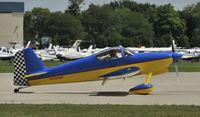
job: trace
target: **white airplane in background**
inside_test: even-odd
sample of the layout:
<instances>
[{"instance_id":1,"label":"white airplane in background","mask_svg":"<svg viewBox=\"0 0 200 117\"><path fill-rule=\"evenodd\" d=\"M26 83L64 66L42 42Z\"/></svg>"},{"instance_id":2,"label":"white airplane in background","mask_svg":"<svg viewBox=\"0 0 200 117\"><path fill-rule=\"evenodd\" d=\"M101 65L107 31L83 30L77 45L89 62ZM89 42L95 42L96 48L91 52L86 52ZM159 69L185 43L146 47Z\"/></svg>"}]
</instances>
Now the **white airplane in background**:
<instances>
[{"instance_id":1,"label":"white airplane in background","mask_svg":"<svg viewBox=\"0 0 200 117\"><path fill-rule=\"evenodd\" d=\"M24 48L23 45L19 44L21 43L13 42L9 42L11 46L9 49L11 53L15 54L17 52L23 49ZM31 43L29 42L26 44L29 45Z\"/></svg>"},{"instance_id":2,"label":"white airplane in background","mask_svg":"<svg viewBox=\"0 0 200 117\"><path fill-rule=\"evenodd\" d=\"M10 48L4 47L0 47L0 60L10 60L14 58L15 53L23 49L23 46L19 45L21 46L15 46L17 45L14 46ZM27 47L30 45L30 42L28 42Z\"/></svg>"},{"instance_id":3,"label":"white airplane in background","mask_svg":"<svg viewBox=\"0 0 200 117\"><path fill-rule=\"evenodd\" d=\"M200 48L192 48L190 49L182 49L178 51L182 54L183 54L182 59L185 60L190 60L198 58L200 58Z\"/></svg>"},{"instance_id":4,"label":"white airplane in background","mask_svg":"<svg viewBox=\"0 0 200 117\"><path fill-rule=\"evenodd\" d=\"M21 44L14 42L10 42L10 44L14 45L9 48L5 47L0 47L0 60L10 60L14 59L14 55L19 51L24 49L24 48ZM30 41L29 41L26 46L26 48L29 47L30 43Z\"/></svg>"},{"instance_id":5,"label":"white airplane in background","mask_svg":"<svg viewBox=\"0 0 200 117\"><path fill-rule=\"evenodd\" d=\"M80 44L81 42L81 40L76 40L76 41L72 46L71 48L65 48L58 46L53 46L51 43L47 49L36 50L35 52L38 57L43 61L48 60L52 60L57 59L57 55L64 55L66 53L71 52L69 53L76 52L77 52Z\"/></svg>"},{"instance_id":6,"label":"white airplane in background","mask_svg":"<svg viewBox=\"0 0 200 117\"><path fill-rule=\"evenodd\" d=\"M171 51L171 47L154 47L150 48L142 47L135 48L137 47L129 47L127 48L137 53L139 53L143 52L141 53L146 52L166 52Z\"/></svg>"},{"instance_id":7,"label":"white airplane in background","mask_svg":"<svg viewBox=\"0 0 200 117\"><path fill-rule=\"evenodd\" d=\"M45 50L35 51L35 52L38 57L39 58L43 61L48 60L53 60L57 58L56 55L55 55L48 53L48 51L44 49Z\"/></svg>"},{"instance_id":8,"label":"white airplane in background","mask_svg":"<svg viewBox=\"0 0 200 117\"><path fill-rule=\"evenodd\" d=\"M104 50L108 49L110 47L107 47L103 48L96 48L92 50L93 53L97 53Z\"/></svg>"},{"instance_id":9,"label":"white airplane in background","mask_svg":"<svg viewBox=\"0 0 200 117\"><path fill-rule=\"evenodd\" d=\"M181 54L182 54L182 58L180 59L185 60L191 60L196 58L200 58L200 48L185 49L177 48L177 47L174 40L173 39L173 43L177 49L177 52ZM135 52L135 53L152 52L167 52L171 51L171 47L159 47L155 48L157 47L153 48L155 47L150 48L142 47L138 48L134 47L128 47L128 49L129 49Z\"/></svg>"},{"instance_id":10,"label":"white airplane in background","mask_svg":"<svg viewBox=\"0 0 200 117\"><path fill-rule=\"evenodd\" d=\"M71 52L69 53L78 51L81 49L79 47L81 42L83 41L81 40L76 40L74 44L73 44L71 48L64 48L57 46L53 46L54 52L57 54L55 55L61 54L59 55L63 55L68 52Z\"/></svg>"},{"instance_id":11,"label":"white airplane in background","mask_svg":"<svg viewBox=\"0 0 200 117\"><path fill-rule=\"evenodd\" d=\"M10 60L14 58L14 53L10 53L12 52L8 49L10 48L2 47L0 49L0 60Z\"/></svg>"},{"instance_id":12,"label":"white airplane in background","mask_svg":"<svg viewBox=\"0 0 200 117\"><path fill-rule=\"evenodd\" d=\"M93 48L92 50L93 46L91 44L90 46L87 51L88 52L82 52L79 48L78 50L74 49L69 50L71 49L69 49L66 53L61 53L63 54L57 53L56 55L58 59L63 60L74 60L86 57L91 55L92 53Z\"/></svg>"},{"instance_id":13,"label":"white airplane in background","mask_svg":"<svg viewBox=\"0 0 200 117\"><path fill-rule=\"evenodd\" d=\"M53 46L52 43L50 43L48 48L46 49L36 50L35 52L38 57L39 58L43 61L48 60L53 60L57 58L55 54L54 48L53 50L52 47Z\"/></svg>"}]
</instances>

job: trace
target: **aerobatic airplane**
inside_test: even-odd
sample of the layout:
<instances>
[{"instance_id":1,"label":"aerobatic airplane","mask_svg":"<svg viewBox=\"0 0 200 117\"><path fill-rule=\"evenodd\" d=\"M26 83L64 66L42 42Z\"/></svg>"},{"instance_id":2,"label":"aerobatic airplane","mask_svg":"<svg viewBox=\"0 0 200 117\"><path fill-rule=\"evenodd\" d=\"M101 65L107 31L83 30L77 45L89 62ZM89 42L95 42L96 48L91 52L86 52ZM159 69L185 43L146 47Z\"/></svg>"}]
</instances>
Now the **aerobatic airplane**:
<instances>
[{"instance_id":1,"label":"aerobatic airplane","mask_svg":"<svg viewBox=\"0 0 200 117\"><path fill-rule=\"evenodd\" d=\"M125 78L143 74L146 74L146 79L144 83L130 89L128 93L143 94L148 94L153 90L153 86L150 82L151 77L154 75L158 75L164 73L168 71L168 67L173 61L177 61L181 56L181 54L174 52L174 48L172 52L162 52L140 53L133 53L129 50L122 47L112 47L87 57L50 68L46 68L43 63L39 60L31 48L26 48L16 53L14 63L14 85L19 87L13 90L16 94L21 89L27 87L39 85L43 85L65 83L71 83L78 82L93 81L102 80L102 85L104 85L107 80L110 79Z\"/></svg>"}]
</instances>

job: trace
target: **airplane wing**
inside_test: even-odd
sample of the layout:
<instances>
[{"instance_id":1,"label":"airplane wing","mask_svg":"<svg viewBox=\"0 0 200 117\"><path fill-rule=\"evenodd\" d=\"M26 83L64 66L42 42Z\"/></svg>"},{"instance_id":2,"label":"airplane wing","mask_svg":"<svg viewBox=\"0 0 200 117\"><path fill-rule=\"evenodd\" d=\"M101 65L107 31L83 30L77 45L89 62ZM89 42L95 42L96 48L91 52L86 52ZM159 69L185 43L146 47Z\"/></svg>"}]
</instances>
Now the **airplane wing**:
<instances>
[{"instance_id":1,"label":"airplane wing","mask_svg":"<svg viewBox=\"0 0 200 117\"><path fill-rule=\"evenodd\" d=\"M116 79L125 78L123 79L128 78L134 76L140 73L141 72L139 68L137 67L127 67L129 68L125 68L112 72L109 73L101 76L99 77L103 79L102 85L104 85L108 79Z\"/></svg>"},{"instance_id":2,"label":"airplane wing","mask_svg":"<svg viewBox=\"0 0 200 117\"><path fill-rule=\"evenodd\" d=\"M129 77L134 76L140 73L140 69L137 67L127 67L129 68L125 68L112 72L111 72L107 74L100 76L100 78L105 78L114 79L121 78L125 78Z\"/></svg>"},{"instance_id":3,"label":"airplane wing","mask_svg":"<svg viewBox=\"0 0 200 117\"><path fill-rule=\"evenodd\" d=\"M183 55L181 59L184 60L189 60L200 59L200 56L195 56Z\"/></svg>"}]
</instances>

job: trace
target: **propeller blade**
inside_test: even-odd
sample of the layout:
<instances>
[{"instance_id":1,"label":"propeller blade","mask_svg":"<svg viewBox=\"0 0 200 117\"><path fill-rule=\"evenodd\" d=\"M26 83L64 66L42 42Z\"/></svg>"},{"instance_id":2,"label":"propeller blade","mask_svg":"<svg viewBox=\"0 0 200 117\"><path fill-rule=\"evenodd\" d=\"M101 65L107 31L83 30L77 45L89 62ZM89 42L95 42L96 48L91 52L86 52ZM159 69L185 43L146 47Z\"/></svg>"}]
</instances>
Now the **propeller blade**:
<instances>
[{"instance_id":1,"label":"propeller blade","mask_svg":"<svg viewBox=\"0 0 200 117\"><path fill-rule=\"evenodd\" d=\"M177 79L180 79L179 74L178 66L177 61L174 61L175 68ZM175 40L172 40L172 51L173 53L177 51L176 50ZM171 35L171 31L170 34ZM173 37L171 37L171 38L172 38Z\"/></svg>"},{"instance_id":2,"label":"propeller blade","mask_svg":"<svg viewBox=\"0 0 200 117\"><path fill-rule=\"evenodd\" d=\"M175 42L176 41L172 40L172 52L175 52Z\"/></svg>"},{"instance_id":3,"label":"propeller blade","mask_svg":"<svg viewBox=\"0 0 200 117\"><path fill-rule=\"evenodd\" d=\"M179 74L177 62L174 62L175 66L176 76L177 74L177 79L180 79Z\"/></svg>"}]
</instances>

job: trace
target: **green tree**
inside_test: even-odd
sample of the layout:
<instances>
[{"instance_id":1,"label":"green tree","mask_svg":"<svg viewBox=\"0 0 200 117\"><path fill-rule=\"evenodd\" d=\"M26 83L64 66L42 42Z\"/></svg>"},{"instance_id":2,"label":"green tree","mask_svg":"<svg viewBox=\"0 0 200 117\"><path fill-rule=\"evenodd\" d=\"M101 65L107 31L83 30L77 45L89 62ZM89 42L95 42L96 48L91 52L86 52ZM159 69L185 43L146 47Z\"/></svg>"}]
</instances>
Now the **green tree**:
<instances>
[{"instance_id":1,"label":"green tree","mask_svg":"<svg viewBox=\"0 0 200 117\"><path fill-rule=\"evenodd\" d=\"M49 35L48 26L48 22L51 14L49 10L50 9L44 8L43 8L37 7L39 8L34 8L32 11L33 25L34 25L33 29L34 27L34 34L39 36L37 37L40 38L44 36L48 36Z\"/></svg>"},{"instance_id":2,"label":"green tree","mask_svg":"<svg viewBox=\"0 0 200 117\"><path fill-rule=\"evenodd\" d=\"M171 38L166 38L170 36L170 31L175 40L179 40L177 39L181 37L180 36L185 34L186 30L186 25L184 21L185 20L182 20L178 12L174 10L173 6L171 4L167 4L167 5L160 6L158 9L158 18L154 23L154 30L157 36L157 40L156 38L155 43L159 46L170 46L171 44L172 43L168 43L172 41ZM183 42L185 42L184 46L185 45L188 45L188 41L186 40L184 41L182 41ZM182 45L180 43L181 41L178 41L178 45L178 46ZM162 43L160 43L160 41L165 41ZM169 36L167 36L168 34Z\"/></svg>"},{"instance_id":3,"label":"green tree","mask_svg":"<svg viewBox=\"0 0 200 117\"><path fill-rule=\"evenodd\" d=\"M119 19L120 21L119 15L115 12L113 8L108 5L101 6L97 6L92 4L93 5L90 5L88 10L84 11L81 18L82 23L85 28L85 31L93 37L96 43L97 48L98 47L102 47L102 46L99 39L102 39L103 37L106 38L101 41L104 41L106 44L102 44L106 46L107 44L108 42L108 46L113 46L112 44L114 40L112 36L119 32L120 27L119 26ZM116 45L118 45L117 44L113 44ZM121 43L117 43L119 44Z\"/></svg>"},{"instance_id":4,"label":"green tree","mask_svg":"<svg viewBox=\"0 0 200 117\"><path fill-rule=\"evenodd\" d=\"M100 35L96 37L95 40L96 46L100 48L107 47L108 46L108 42L106 37L104 36L106 35Z\"/></svg>"},{"instance_id":5,"label":"green tree","mask_svg":"<svg viewBox=\"0 0 200 117\"><path fill-rule=\"evenodd\" d=\"M117 8L126 8L134 12L136 12L142 15L149 20L150 23L154 22L157 16L157 9L156 5L147 3L144 4L135 2L134 1L126 0L118 0L120 1L115 1L110 3L111 6L116 9Z\"/></svg>"},{"instance_id":6,"label":"green tree","mask_svg":"<svg viewBox=\"0 0 200 117\"><path fill-rule=\"evenodd\" d=\"M34 36L35 36L33 32L34 32L33 17L31 12L30 11L26 11L28 12L25 12L24 17L24 41L27 42L30 40L30 41L34 41Z\"/></svg>"},{"instance_id":7,"label":"green tree","mask_svg":"<svg viewBox=\"0 0 200 117\"><path fill-rule=\"evenodd\" d=\"M76 16L80 14L80 4L84 2L84 0L69 0L69 4L68 9L67 8L65 12L70 14L74 16Z\"/></svg>"},{"instance_id":8,"label":"green tree","mask_svg":"<svg viewBox=\"0 0 200 117\"><path fill-rule=\"evenodd\" d=\"M133 12L127 9L119 8L115 11L120 15L121 21L121 35L124 37L129 38L125 41L132 39L129 46L146 46L148 47L153 46L153 29L152 24L149 23L148 19L144 18L144 16L139 14L140 13Z\"/></svg>"},{"instance_id":9,"label":"green tree","mask_svg":"<svg viewBox=\"0 0 200 117\"><path fill-rule=\"evenodd\" d=\"M58 44L62 45L66 45L69 44L70 40L72 40L83 39L85 35L83 26L82 25L79 19L78 19L71 15L64 13L58 12L54 12L56 13L52 13L49 20L49 26L48 31L51 32L50 35L53 39L53 40L57 40Z\"/></svg>"},{"instance_id":10,"label":"green tree","mask_svg":"<svg viewBox=\"0 0 200 117\"><path fill-rule=\"evenodd\" d=\"M187 34L189 38L189 42L191 47L199 47L200 45L200 11L199 13L200 9L200 1L199 3L188 6L185 8L184 9L181 13L186 22L187 28Z\"/></svg>"}]
</instances>

